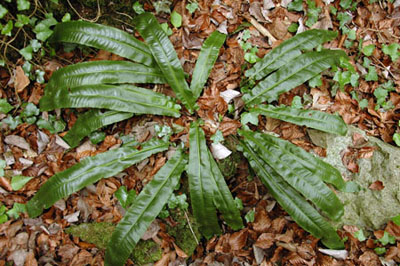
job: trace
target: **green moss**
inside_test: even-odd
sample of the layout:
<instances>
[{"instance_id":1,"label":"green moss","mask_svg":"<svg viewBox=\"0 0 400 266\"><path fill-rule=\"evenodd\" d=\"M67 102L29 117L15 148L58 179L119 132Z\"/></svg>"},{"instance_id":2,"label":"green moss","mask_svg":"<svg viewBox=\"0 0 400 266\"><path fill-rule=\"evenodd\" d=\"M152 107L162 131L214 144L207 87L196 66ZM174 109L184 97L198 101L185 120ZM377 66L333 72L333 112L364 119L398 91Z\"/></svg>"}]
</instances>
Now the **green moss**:
<instances>
[{"instance_id":1,"label":"green moss","mask_svg":"<svg viewBox=\"0 0 400 266\"><path fill-rule=\"evenodd\" d=\"M175 227L167 226L167 233L175 238L175 244L185 252L188 256L192 255L197 246L197 243L189 226L186 218L183 211L178 209L174 210L170 210L171 217L178 223ZM192 216L188 214L189 220L194 233L200 242L201 235L198 229L198 226Z\"/></svg>"},{"instance_id":2,"label":"green moss","mask_svg":"<svg viewBox=\"0 0 400 266\"><path fill-rule=\"evenodd\" d=\"M100 222L102 223L85 223L67 228L65 230L66 233L71 234L75 237L79 237L83 241L94 244L101 249L106 249L108 243L111 238L113 232L116 226L111 223ZM160 260L162 255L162 250L158 244L151 240L145 240L147 241L140 240L132 252L131 257L136 264L141 265L154 262Z\"/></svg>"},{"instance_id":3,"label":"green moss","mask_svg":"<svg viewBox=\"0 0 400 266\"><path fill-rule=\"evenodd\" d=\"M240 153L234 151L230 156L222 160L220 160L217 162L219 169L220 167L221 172L225 178L228 178L234 176L235 172L236 173L238 165L241 159Z\"/></svg>"},{"instance_id":4,"label":"green moss","mask_svg":"<svg viewBox=\"0 0 400 266\"><path fill-rule=\"evenodd\" d=\"M102 223L85 223L67 228L65 230L66 233L71 234L76 237L78 237L82 240L89 243L95 244L98 248L105 249L110 239L115 227L116 226L110 223L100 222Z\"/></svg>"},{"instance_id":5,"label":"green moss","mask_svg":"<svg viewBox=\"0 0 400 266\"><path fill-rule=\"evenodd\" d=\"M135 264L142 265L150 263L152 263L161 259L162 255L162 251L159 245L153 241L152 240L148 240L146 241L140 240L133 251L131 255L131 257L135 263Z\"/></svg>"}]
</instances>

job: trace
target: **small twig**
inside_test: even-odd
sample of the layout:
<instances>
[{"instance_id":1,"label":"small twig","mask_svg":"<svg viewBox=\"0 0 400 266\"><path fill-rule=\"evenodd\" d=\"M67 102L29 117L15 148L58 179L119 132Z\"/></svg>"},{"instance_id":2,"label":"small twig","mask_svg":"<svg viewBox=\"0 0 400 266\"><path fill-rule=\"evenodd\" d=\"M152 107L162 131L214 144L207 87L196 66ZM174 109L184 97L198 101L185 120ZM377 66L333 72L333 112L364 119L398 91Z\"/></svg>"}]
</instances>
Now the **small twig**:
<instances>
[{"instance_id":1,"label":"small twig","mask_svg":"<svg viewBox=\"0 0 400 266\"><path fill-rule=\"evenodd\" d=\"M187 220L189 227L190 230L195 240L197 245L199 245L199 242L192 228L191 223L188 216L186 211L184 211L185 217Z\"/></svg>"},{"instance_id":2,"label":"small twig","mask_svg":"<svg viewBox=\"0 0 400 266\"><path fill-rule=\"evenodd\" d=\"M93 19L87 19L81 16L78 11L74 8L70 1L71 0L67 0L68 3L72 10L77 14L79 18L85 21L92 22L97 22L101 15L101 11L100 7L99 0L97 0L97 14L95 18Z\"/></svg>"},{"instance_id":3,"label":"small twig","mask_svg":"<svg viewBox=\"0 0 400 266\"><path fill-rule=\"evenodd\" d=\"M278 40L263 26L259 23L251 16L247 14L244 14L244 16L259 32L266 37L268 37L271 43L272 43Z\"/></svg>"}]
</instances>

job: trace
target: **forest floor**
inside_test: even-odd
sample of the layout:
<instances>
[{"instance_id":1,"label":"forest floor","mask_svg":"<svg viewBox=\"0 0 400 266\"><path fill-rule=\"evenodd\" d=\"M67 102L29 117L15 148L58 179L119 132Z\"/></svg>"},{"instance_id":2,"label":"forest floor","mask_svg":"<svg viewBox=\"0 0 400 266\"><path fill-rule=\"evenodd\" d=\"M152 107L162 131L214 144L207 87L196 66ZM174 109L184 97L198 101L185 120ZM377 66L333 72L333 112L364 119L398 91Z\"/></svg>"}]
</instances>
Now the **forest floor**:
<instances>
[{"instance_id":1,"label":"forest floor","mask_svg":"<svg viewBox=\"0 0 400 266\"><path fill-rule=\"evenodd\" d=\"M228 107L219 93L228 89L239 91L245 70L275 47L298 32L313 28L338 31L338 36L323 47L344 50L351 59L355 72L326 72L312 84L306 83L279 97L279 104L292 105L293 100L299 97L302 105L331 113L338 112L346 123L360 128L369 136L374 136L395 147L396 133L400 133L400 1L353 1L349 0L279 1L266 0L262 1L206 0L169 2L164 0L153 5L148 0L143 4L144 10L155 13L161 24L167 22L172 33L170 37L186 73L192 73L202 42L216 29L229 34L211 74L207 87L198 101L200 118L213 118L215 113L225 114ZM124 211L114 194L122 185L139 193L166 161L166 154L157 154L142 162L127 169L120 175L102 180L60 201L37 218L33 219L17 209L26 203L53 174L66 169L85 157L103 152L121 145L121 135L134 135L140 143L155 136L154 125L171 125L177 121L166 117L147 115L137 116L103 129L104 137L97 145L85 140L78 148L70 149L62 139L77 119L76 113L64 109L53 112L39 112L36 108L52 73L59 68L73 63L98 60L119 60L118 56L99 50L77 48L71 51L57 50L54 56L46 55L33 59L33 68L44 72L42 84L38 79L30 80L22 67L27 60L11 51L4 67L0 67L0 96L14 107L9 116L1 113L0 155L5 162L3 175L0 179L0 223L0 265L103 265L105 244L115 224L122 218ZM235 152L232 158L219 163L234 196L240 199L243 205L241 213L245 221L245 229L235 232L223 224L223 234L207 240L200 237L189 209L174 209L168 218L156 220L149 229L147 238L134 253L127 265L153 262L157 265L400 265L400 221L389 216L384 227L368 232L353 225L339 227L339 236L347 238L345 251L339 251L330 257L316 239L297 225L270 195L265 187L249 169L247 161ZM70 12L72 19L89 19L115 26L132 33L133 29L129 18L135 14L132 5L117 8L109 1L89 1L91 6L72 1L53 13L60 22L63 12ZM297 145L323 157L327 150L313 144L304 127L272 119L260 119L258 127L275 133ZM234 134L241 125L239 116L231 115L220 129L225 137ZM355 149L343 156L343 164L351 172L357 172L359 155ZM172 27L169 13L163 11L175 11L182 15L182 27ZM32 178L16 190L12 185L11 176L20 175ZM168 86L158 85L157 90L166 94L173 93ZM383 190L382 181L370 185L371 190ZM243 102L238 98L233 102L236 110L243 108ZM187 142L187 134L176 134L171 136ZM186 6L192 2L198 5L191 14ZM32 103L30 111L20 103ZM210 129L205 128L208 137L215 133ZM191 118L183 117L180 123L185 124ZM90 227L79 228L70 226L85 224ZM46 8L43 4L42 14L37 16L44 16ZM244 45L255 49L243 50ZM46 125L34 121L48 121ZM13 45L20 49L22 43Z\"/></svg>"}]
</instances>

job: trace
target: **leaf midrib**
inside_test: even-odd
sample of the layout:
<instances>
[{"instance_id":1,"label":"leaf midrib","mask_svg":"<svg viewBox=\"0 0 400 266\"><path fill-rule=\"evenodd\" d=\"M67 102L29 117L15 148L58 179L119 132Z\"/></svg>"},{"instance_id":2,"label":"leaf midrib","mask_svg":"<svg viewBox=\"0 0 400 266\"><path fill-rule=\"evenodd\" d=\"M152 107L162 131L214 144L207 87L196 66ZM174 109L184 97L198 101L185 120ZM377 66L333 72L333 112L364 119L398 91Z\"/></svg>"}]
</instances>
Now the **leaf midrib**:
<instances>
[{"instance_id":1,"label":"leaf midrib","mask_svg":"<svg viewBox=\"0 0 400 266\"><path fill-rule=\"evenodd\" d=\"M286 197L292 204L296 206L298 210L302 210L301 212L303 215L303 217L306 217L309 222L315 226L320 232L321 233L323 232L322 228L317 224L315 223L313 219L312 219L304 212L303 211L300 205L298 205L296 201L291 199L289 195L286 194L286 192L279 188L281 187L278 185L277 184L273 178L268 178L269 181L272 182L282 195L287 195ZM241 146L245 148L252 158L254 162L256 162L258 164L258 168L262 171L263 171L266 176L270 176L270 174L266 172L266 171L261 163L257 160L258 156L256 156L255 152L251 150L247 146L245 143Z\"/></svg>"},{"instance_id":2,"label":"leaf midrib","mask_svg":"<svg viewBox=\"0 0 400 266\"><path fill-rule=\"evenodd\" d=\"M272 152L266 149L265 148L255 137L247 135L247 137L253 141L256 145L257 146L265 152L269 154L272 154ZM279 161L289 169L291 168L289 164L288 166L287 163L279 158L277 158ZM313 187L309 180L307 179L300 179L302 180L306 183L312 188ZM280 147L275 144L268 141L269 144L274 147L279 149ZM334 212L334 206L331 206L330 209L332 209ZM291 155L295 155L289 151L288 153ZM307 167L306 169L312 174L313 174ZM324 199L324 197L322 195L320 198ZM324 210L325 212L329 213L331 213L325 210ZM328 206L326 207L329 207L329 203L328 201ZM323 181L321 181L322 183L323 185ZM287 151L286 148L285 151ZM286 182L290 183L287 181L286 181ZM323 202L325 201L320 201ZM329 189L328 187L327 189Z\"/></svg>"},{"instance_id":3,"label":"leaf midrib","mask_svg":"<svg viewBox=\"0 0 400 266\"><path fill-rule=\"evenodd\" d=\"M286 53L294 50L299 46L303 44L313 38L311 35L310 37L303 41L298 44L297 46L293 47L291 48L293 49L286 50L277 57L274 59L264 67L262 68L258 71L254 73L251 77L253 77L257 75L262 71L267 68L272 64L276 62L279 59ZM301 55L300 53L299 57ZM299 50L301 50L300 48Z\"/></svg>"},{"instance_id":4,"label":"leaf midrib","mask_svg":"<svg viewBox=\"0 0 400 266\"><path fill-rule=\"evenodd\" d=\"M101 166L92 167L83 173L80 174L76 176L71 179L63 179L56 183L59 185L59 189L56 191L59 191L64 187L66 183L74 182L74 181L91 172L96 168L101 167L106 167L116 163L116 162L121 160L121 158L117 158L117 159L111 161L105 164L99 165ZM140 150L141 151L136 150L136 151L124 157L123 156L123 160L127 160L136 155L139 155L152 150L156 150L163 147L164 146L168 146L168 144L159 144L161 145L154 146ZM51 192L51 190L48 191ZM89 157L92 158L94 157Z\"/></svg>"},{"instance_id":5,"label":"leaf midrib","mask_svg":"<svg viewBox=\"0 0 400 266\"><path fill-rule=\"evenodd\" d=\"M151 104L143 102L137 102L133 100L129 99L120 98L116 96L102 95L101 94L101 98L105 98L112 99L124 102L126 102L139 105L142 106L156 108L162 109L171 112L169 113L179 114L179 111L178 111L174 109L168 108L162 105L154 106L154 104ZM70 99L82 97L93 98L97 98L100 96L98 95L78 95L74 96L69 96L72 98ZM123 112L130 112L128 111L120 111ZM132 112L135 113L139 113L137 112Z\"/></svg>"},{"instance_id":6,"label":"leaf midrib","mask_svg":"<svg viewBox=\"0 0 400 266\"><path fill-rule=\"evenodd\" d=\"M273 85L263 90L259 93L254 96L247 101L247 104L251 103L254 99L267 92L270 91L276 87L289 79L296 74L299 73L306 68L320 61L333 56L333 54L328 54L322 57L317 60L311 62L311 63L304 66L297 71L288 76L282 80L281 80ZM276 73L283 68L281 67L277 72L273 72ZM308 54L304 54L302 55L306 55ZM269 77L265 78L268 79L268 78ZM263 98L265 97L260 97Z\"/></svg>"},{"instance_id":7,"label":"leaf midrib","mask_svg":"<svg viewBox=\"0 0 400 266\"><path fill-rule=\"evenodd\" d=\"M89 34L89 35L100 38L102 38L121 44L125 45L131 48L141 52L144 54L148 55L151 59L153 59L152 54L147 52L148 51L143 50L138 47L136 47L129 43L121 41L117 39L114 39L105 35L90 33ZM62 36L67 36L69 35L65 34L66 32L71 31L74 33L84 35L88 35L88 33L80 30L71 30L67 28L68 29L65 29L61 35ZM64 42L70 43L74 43L74 42L66 40L65 41L63 37L58 39L64 40L62 41Z\"/></svg>"},{"instance_id":8,"label":"leaf midrib","mask_svg":"<svg viewBox=\"0 0 400 266\"><path fill-rule=\"evenodd\" d=\"M143 215L152 204L156 196L169 180L171 176L175 173L175 171L178 167L180 163L183 159L183 155L182 154L180 158L177 162L173 167L172 171L170 171L170 173L167 178L166 177L157 191L157 193L153 194L151 198L150 202L147 206L145 210L146 211L141 212L139 216L136 220L135 224L133 224L126 234L122 238L123 240L121 241L122 243L127 236L132 231L136 224L141 218Z\"/></svg>"},{"instance_id":9,"label":"leaf midrib","mask_svg":"<svg viewBox=\"0 0 400 266\"><path fill-rule=\"evenodd\" d=\"M306 117L296 116L289 113L290 114L286 113L282 114L274 110L268 110L265 108L260 106L256 108L255 109L255 110L259 109L261 112L270 113L276 114L277 116L281 115L285 115L294 119L300 117L298 118L302 118L306 120L310 120L314 122L321 122L321 120L316 119L311 116L310 118ZM305 110L304 108L304 111L313 113L314 110ZM285 110L282 112L291 112ZM329 131L332 132L336 132L334 131ZM335 121L336 123L336 120Z\"/></svg>"}]
</instances>

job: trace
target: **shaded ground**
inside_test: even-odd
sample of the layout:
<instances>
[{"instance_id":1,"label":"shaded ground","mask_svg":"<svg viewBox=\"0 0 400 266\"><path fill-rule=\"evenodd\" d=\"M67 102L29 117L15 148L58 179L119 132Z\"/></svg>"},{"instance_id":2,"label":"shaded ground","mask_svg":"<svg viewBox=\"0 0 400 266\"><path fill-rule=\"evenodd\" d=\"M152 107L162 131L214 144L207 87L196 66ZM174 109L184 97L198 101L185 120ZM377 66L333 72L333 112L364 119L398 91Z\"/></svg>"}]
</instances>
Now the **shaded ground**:
<instances>
[{"instance_id":1,"label":"shaded ground","mask_svg":"<svg viewBox=\"0 0 400 266\"><path fill-rule=\"evenodd\" d=\"M228 140L240 125L239 111L244 107L239 97L234 100L235 112L229 113L227 104L220 96L220 92L230 89L239 90L244 72L249 66L240 42L245 34L239 27L252 18L260 24L244 24L251 34L247 41L258 48L256 55L260 58L284 40L293 36L293 23L298 23L299 32L316 11L317 19L312 28L339 30L339 36L325 47L345 49L360 78L357 85L345 81L346 77L336 78L344 85L341 90L334 81L335 72L325 72L319 85L304 84L280 97L279 104L291 105L295 96L300 96L304 106L332 113L337 111L348 124L355 125L371 136L375 136L392 145L393 134L399 131L398 121L400 116L400 59L394 60L383 52L382 46L400 42L400 9L397 4L384 1L373 3L362 1L352 10L351 1L316 1L316 6L303 3L303 11L288 11L288 1L220 1L198 1L199 7L192 15L186 9L186 2L175 1L171 8L184 16L182 26L178 29L172 27L173 33L170 38L187 73L191 74L202 43L216 28L229 34L203 95L198 102L200 109L197 115L205 121L204 129L209 138L218 128ZM188 224L195 225L188 214L158 220L149 237L162 248L157 265L204 264L223 265L380 265L384 259L388 265L397 265L400 261L399 243L400 227L391 221L383 228L374 228L370 238L362 242L352 234L359 230L352 224L346 225L339 232L341 236L349 238L345 245L348 255L344 261L320 253L318 241L303 230L287 216L252 172L244 159L237 155L234 159L223 162L224 172L232 172L226 178L232 193L243 201L242 217L247 216L246 228L235 233L225 226L223 235L209 240L201 239L192 255L180 242L173 228ZM32 219L23 214L0 225L0 264L31 265L102 265L104 256L103 246L93 244L94 240L68 234L66 230L69 226L89 222L118 223L124 212L113 193L122 185L139 192L166 160L166 154L157 154L139 164L131 167L118 176L102 180L59 202L38 218ZM39 131L37 126L23 123L14 130L2 124L0 150L7 164L5 177L0 178L0 200L9 210L17 203L25 203L50 176L71 166L84 157L106 151L121 144L121 135L132 135L142 142L154 136L154 124L167 125L178 124L185 128L181 133L172 136L172 141L179 139L187 142L188 125L192 118L186 116L176 119L146 115L136 117L105 129L106 138L96 146L88 141L72 151L59 140L75 122L77 114L68 109L49 114L63 119L67 124L66 130L57 136L46 129ZM271 131L309 151L325 157L326 149L313 143L304 128L276 120L259 118L258 129ZM68 52L60 49L55 57L43 59L46 81L56 68L74 62L109 59L118 61L119 57L103 51L86 51L78 49ZM1 96L13 104L19 103L15 90L15 82L9 82L15 75L10 75L6 68L0 68ZM19 100L37 105L46 85L32 82L18 92ZM343 166L354 173L359 171L359 150L351 149L342 156ZM8 176L17 174L34 177L21 190L13 191ZM96 18L97 2L91 7L70 1L82 18ZM380 96L375 91L388 81L393 81L392 88L382 100L389 105L386 109L382 103L376 109ZM396 240L382 243L383 229L393 235ZM111 8L100 1L101 10L99 21L107 17L106 10ZM155 90L170 95L174 92L166 86L157 86ZM366 56L362 48L372 44L376 47L370 56ZM158 15L160 22L169 22L170 15L162 12ZM23 64L23 59L12 60L11 70ZM115 8L113 12L123 13L122 18L135 14ZM121 28L132 32L128 20L124 19ZM149 11L155 11L150 2L146 2L143 7ZM376 248L386 246L386 253L378 255ZM371 66L376 70L376 78L371 76ZM74 11L70 11L74 19L78 18ZM379 191L378 184L370 188ZM345 25L349 31L338 29ZM364 64L365 58L371 60L369 64ZM367 105L360 106L364 98Z\"/></svg>"}]
</instances>

